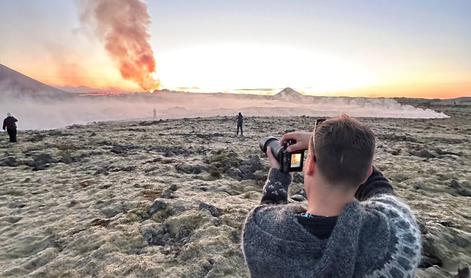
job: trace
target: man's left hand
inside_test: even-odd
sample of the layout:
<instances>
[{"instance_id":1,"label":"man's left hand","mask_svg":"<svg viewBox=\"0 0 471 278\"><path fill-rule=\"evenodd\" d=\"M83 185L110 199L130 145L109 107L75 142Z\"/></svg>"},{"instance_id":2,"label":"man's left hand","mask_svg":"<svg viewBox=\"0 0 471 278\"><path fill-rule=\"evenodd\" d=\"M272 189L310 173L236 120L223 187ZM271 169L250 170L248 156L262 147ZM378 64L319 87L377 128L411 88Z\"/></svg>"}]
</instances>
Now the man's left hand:
<instances>
[{"instance_id":1,"label":"man's left hand","mask_svg":"<svg viewBox=\"0 0 471 278\"><path fill-rule=\"evenodd\" d=\"M272 152L271 148L269 147L267 147L267 151L266 153L269 160L270 166L271 168L280 169L280 164L275 157Z\"/></svg>"}]
</instances>

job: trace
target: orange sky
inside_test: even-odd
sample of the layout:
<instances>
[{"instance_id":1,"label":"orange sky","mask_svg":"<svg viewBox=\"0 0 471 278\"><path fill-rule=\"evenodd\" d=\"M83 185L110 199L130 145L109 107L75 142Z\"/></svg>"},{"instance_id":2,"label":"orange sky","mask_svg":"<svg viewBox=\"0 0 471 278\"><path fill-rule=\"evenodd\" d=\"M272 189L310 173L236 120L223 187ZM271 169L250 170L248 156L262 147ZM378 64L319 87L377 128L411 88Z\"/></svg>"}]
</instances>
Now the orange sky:
<instances>
[{"instance_id":1,"label":"orange sky","mask_svg":"<svg viewBox=\"0 0 471 278\"><path fill-rule=\"evenodd\" d=\"M89 70L86 70L78 64L71 63L70 65L61 65L61 74L57 74L56 68L43 68L38 71L36 66L26 67L24 72L30 76L50 85L60 87L78 87L83 86L101 89L108 89L111 91L140 91L139 86L132 82L122 79L114 66L96 66ZM413 83L409 81L405 84L397 83L363 87L333 91L323 90L318 91L311 88L307 88L291 86L306 94L318 95L341 96L391 97L400 97L405 96L409 97L430 98L452 98L466 96L471 96L471 82L421 82ZM224 90L211 89L207 91L219 92ZM179 86L175 87L169 87L169 89L179 90ZM205 91L204 88L196 91ZM226 91L233 91L229 89ZM165 82L163 88L165 88Z\"/></svg>"},{"instance_id":2,"label":"orange sky","mask_svg":"<svg viewBox=\"0 0 471 278\"><path fill-rule=\"evenodd\" d=\"M268 0L213 1L205 0L178 5L173 1L146 1L151 23L149 27L150 42L157 64L156 78L160 79L162 88L173 89L184 87L206 92L228 92L247 89L292 87L301 92L317 95L333 95L394 97L450 98L471 95L471 26L469 16L471 1L464 0L448 1L431 0L426 2L402 0L392 1L295 1L281 0L275 2ZM80 10L75 0L36 0L32 1L0 1L0 63L53 86L88 87L118 91L141 91L138 85L121 77L117 63L110 58L102 41L80 21Z\"/></svg>"},{"instance_id":3,"label":"orange sky","mask_svg":"<svg viewBox=\"0 0 471 278\"><path fill-rule=\"evenodd\" d=\"M48 66L43 66L33 63L29 63L22 67L11 67L31 77L50 85L58 87L78 87L83 86L100 89L106 89L112 91L128 91L132 92L141 90L138 85L130 81L124 80L120 75L117 69L113 66L111 60L106 63L98 61L94 64L90 60L86 62L91 65L88 69L78 61L58 65L53 63ZM314 87L305 87L286 84L306 94L334 96L355 96L378 97L401 97L405 96L409 97L430 98L452 98L471 95L471 82L460 81L450 82L431 81L427 82L419 79L415 82L408 80L402 82L398 81L387 84L368 84L352 88L329 89L328 87L318 90ZM205 88L198 87L195 91L221 92L225 91L232 92L232 88ZM182 90L178 88L185 86L167 86L164 79L162 88ZM275 88L284 88L278 84ZM341 78L337 82L342 83ZM251 93L256 92L254 89Z\"/></svg>"}]
</instances>

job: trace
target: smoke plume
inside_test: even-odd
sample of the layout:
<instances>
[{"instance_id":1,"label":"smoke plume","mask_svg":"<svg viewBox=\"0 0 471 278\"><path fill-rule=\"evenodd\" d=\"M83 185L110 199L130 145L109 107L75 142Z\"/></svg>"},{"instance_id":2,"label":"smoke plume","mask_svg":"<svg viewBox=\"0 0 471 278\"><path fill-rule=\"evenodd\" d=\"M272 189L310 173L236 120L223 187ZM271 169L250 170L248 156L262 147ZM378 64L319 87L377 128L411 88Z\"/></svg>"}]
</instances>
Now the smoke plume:
<instances>
[{"instance_id":1,"label":"smoke plume","mask_svg":"<svg viewBox=\"0 0 471 278\"><path fill-rule=\"evenodd\" d=\"M106 49L111 57L115 60L119 67L120 72L123 78L136 82L143 89L147 91L153 90L159 88L159 82L154 79L152 75L156 69L156 64L150 42L150 36L148 30L150 23L150 17L145 3L140 0L80 0L82 10L81 17L82 22L91 26L95 29L95 32L104 43Z\"/></svg>"}]
</instances>

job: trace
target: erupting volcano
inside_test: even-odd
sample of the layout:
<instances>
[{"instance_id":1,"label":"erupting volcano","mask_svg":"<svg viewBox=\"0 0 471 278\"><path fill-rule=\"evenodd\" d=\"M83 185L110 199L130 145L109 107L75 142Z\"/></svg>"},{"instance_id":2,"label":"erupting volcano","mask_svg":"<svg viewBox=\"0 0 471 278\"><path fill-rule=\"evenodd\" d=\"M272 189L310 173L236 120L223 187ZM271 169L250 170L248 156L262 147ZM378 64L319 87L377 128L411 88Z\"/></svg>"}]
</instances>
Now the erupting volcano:
<instances>
[{"instance_id":1,"label":"erupting volcano","mask_svg":"<svg viewBox=\"0 0 471 278\"><path fill-rule=\"evenodd\" d=\"M151 21L146 4L139 0L116 0L112 1L104 0L82 0L82 8L81 21L95 28L96 35L104 42L105 49L117 64L123 78L136 82L143 90L152 91L159 88L159 81L153 78L156 70L156 64L150 42L150 36L148 29Z\"/></svg>"}]
</instances>

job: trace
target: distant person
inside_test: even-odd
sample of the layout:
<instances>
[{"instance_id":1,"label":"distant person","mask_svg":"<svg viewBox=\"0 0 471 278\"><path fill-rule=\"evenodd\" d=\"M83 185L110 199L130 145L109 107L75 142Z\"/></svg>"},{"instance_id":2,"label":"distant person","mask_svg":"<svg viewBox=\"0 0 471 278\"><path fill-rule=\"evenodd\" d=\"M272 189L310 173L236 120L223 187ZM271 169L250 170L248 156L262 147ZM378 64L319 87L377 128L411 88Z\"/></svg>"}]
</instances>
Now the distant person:
<instances>
[{"instance_id":1,"label":"distant person","mask_svg":"<svg viewBox=\"0 0 471 278\"><path fill-rule=\"evenodd\" d=\"M243 123L244 119L242 114L241 113L240 111L236 117L237 125L237 130L236 135L240 134L239 133L239 128L240 130L241 136L243 136Z\"/></svg>"},{"instance_id":2,"label":"distant person","mask_svg":"<svg viewBox=\"0 0 471 278\"><path fill-rule=\"evenodd\" d=\"M3 130L5 130L6 128L8 135L9 133L10 142L17 142L17 138L16 140L17 134L17 128L16 123L18 120L9 113L7 113L7 118L4 119L3 124Z\"/></svg>"},{"instance_id":3,"label":"distant person","mask_svg":"<svg viewBox=\"0 0 471 278\"><path fill-rule=\"evenodd\" d=\"M155 108L153 110L153 119L156 119L157 115L157 112Z\"/></svg>"},{"instance_id":4,"label":"distant person","mask_svg":"<svg viewBox=\"0 0 471 278\"><path fill-rule=\"evenodd\" d=\"M421 257L421 236L415 218L407 205L395 195L392 186L379 170L372 166L375 146L375 138L371 129L356 120L345 115L338 118L329 119L322 123L312 132L294 132L285 134L281 141L296 140L296 144L289 146L290 152L307 149L308 154L304 166L304 187L307 197L307 208L298 204L288 204L288 188L292 179L291 174L279 171L280 165L273 155L271 149L267 148L267 155L271 166L263 192L260 204L249 213L243 228L242 249L251 277L333 277L337 278L364 277L414 277Z\"/></svg>"}]
</instances>

